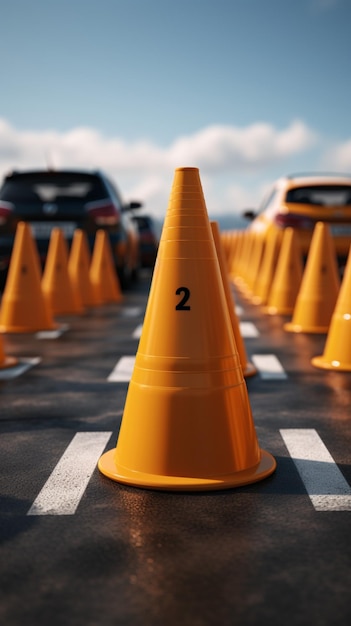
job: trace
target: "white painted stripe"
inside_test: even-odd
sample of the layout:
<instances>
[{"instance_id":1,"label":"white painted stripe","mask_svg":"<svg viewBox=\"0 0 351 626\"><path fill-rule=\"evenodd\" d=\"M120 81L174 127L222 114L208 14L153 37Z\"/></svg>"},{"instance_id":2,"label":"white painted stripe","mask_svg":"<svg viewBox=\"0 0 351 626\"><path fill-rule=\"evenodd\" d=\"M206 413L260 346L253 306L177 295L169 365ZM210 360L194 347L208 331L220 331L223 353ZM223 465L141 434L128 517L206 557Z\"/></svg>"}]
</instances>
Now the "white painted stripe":
<instances>
[{"instance_id":1,"label":"white painted stripe","mask_svg":"<svg viewBox=\"0 0 351 626\"><path fill-rule=\"evenodd\" d=\"M135 360L135 356L125 356L120 359L108 377L107 382L129 382L133 371Z\"/></svg>"},{"instance_id":2,"label":"white painted stripe","mask_svg":"<svg viewBox=\"0 0 351 626\"><path fill-rule=\"evenodd\" d=\"M280 433L300 475L314 508L318 511L351 511L351 489L326 447L314 429L281 429Z\"/></svg>"},{"instance_id":3,"label":"white painted stripe","mask_svg":"<svg viewBox=\"0 0 351 626\"><path fill-rule=\"evenodd\" d=\"M235 308L236 315L239 316L243 315L243 309L240 305L236 305Z\"/></svg>"},{"instance_id":4,"label":"white painted stripe","mask_svg":"<svg viewBox=\"0 0 351 626\"><path fill-rule=\"evenodd\" d=\"M251 358L258 371L261 378L266 380L271 379L286 379L287 375L279 361L275 355L271 354L265 355L252 355Z\"/></svg>"},{"instance_id":5,"label":"white painted stripe","mask_svg":"<svg viewBox=\"0 0 351 626\"><path fill-rule=\"evenodd\" d=\"M75 512L84 493L98 460L113 432L82 432L76 434L69 445L26 515L73 515Z\"/></svg>"},{"instance_id":6,"label":"white painted stripe","mask_svg":"<svg viewBox=\"0 0 351 626\"><path fill-rule=\"evenodd\" d=\"M141 337L142 329L142 324L135 329L132 335L133 338L135 338L139 339Z\"/></svg>"},{"instance_id":7,"label":"white painted stripe","mask_svg":"<svg viewBox=\"0 0 351 626\"><path fill-rule=\"evenodd\" d=\"M259 336L259 332L255 325L251 322L240 322L239 325L240 330L242 338L248 338L257 337Z\"/></svg>"},{"instance_id":8,"label":"white painted stripe","mask_svg":"<svg viewBox=\"0 0 351 626\"><path fill-rule=\"evenodd\" d=\"M4 369L0 369L0 380L9 380L17 377L21 375L27 371L27 370L41 362L41 357L35 357L31 358L19 357L17 365Z\"/></svg>"},{"instance_id":9,"label":"white painted stripe","mask_svg":"<svg viewBox=\"0 0 351 626\"><path fill-rule=\"evenodd\" d=\"M49 330L38 331L38 332L34 334L37 339L56 339L62 336L62 334L68 330L70 325L66 324L60 324L58 328L57 329Z\"/></svg>"},{"instance_id":10,"label":"white painted stripe","mask_svg":"<svg viewBox=\"0 0 351 626\"><path fill-rule=\"evenodd\" d=\"M125 317L135 317L142 314L143 310L143 308L135 306L136 307L123 307L123 309L121 309L121 315Z\"/></svg>"}]
</instances>

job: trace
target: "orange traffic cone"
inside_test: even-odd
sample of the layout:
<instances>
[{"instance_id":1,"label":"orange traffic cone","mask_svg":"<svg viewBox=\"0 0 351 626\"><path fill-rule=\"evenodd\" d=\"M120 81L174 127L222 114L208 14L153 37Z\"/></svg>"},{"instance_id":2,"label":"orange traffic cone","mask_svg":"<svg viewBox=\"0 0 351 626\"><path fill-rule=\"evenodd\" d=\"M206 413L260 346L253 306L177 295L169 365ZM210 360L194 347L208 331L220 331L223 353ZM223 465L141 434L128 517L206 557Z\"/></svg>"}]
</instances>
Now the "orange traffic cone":
<instances>
[{"instance_id":1,"label":"orange traffic cone","mask_svg":"<svg viewBox=\"0 0 351 626\"><path fill-rule=\"evenodd\" d=\"M18 364L18 359L14 357L6 355L4 349L3 340L1 336L0 337L0 370L4 370L13 367Z\"/></svg>"},{"instance_id":2,"label":"orange traffic cone","mask_svg":"<svg viewBox=\"0 0 351 626\"><path fill-rule=\"evenodd\" d=\"M86 233L81 229L76 229L73 238L68 263L68 272L75 292L79 293L83 307L92 307L99 304L90 279L90 268L91 260L88 242Z\"/></svg>"},{"instance_id":3,"label":"orange traffic cone","mask_svg":"<svg viewBox=\"0 0 351 626\"><path fill-rule=\"evenodd\" d=\"M232 330L217 256L197 168L180 168L176 171L154 271L140 340L126 401L116 448L103 454L98 463L100 471L111 479L135 486L172 490L197 490L222 489L255 482L269 476L275 469L276 463L272 455L259 447L246 388Z\"/></svg>"},{"instance_id":4,"label":"orange traffic cone","mask_svg":"<svg viewBox=\"0 0 351 626\"><path fill-rule=\"evenodd\" d=\"M244 244L245 236L245 231L238 231L234 233L234 234L230 260L229 274L231 282L235 282L239 278L240 268L240 261Z\"/></svg>"},{"instance_id":5,"label":"orange traffic cone","mask_svg":"<svg viewBox=\"0 0 351 626\"><path fill-rule=\"evenodd\" d=\"M351 246L350 248L348 258L335 308L332 317L328 332L323 355L312 358L312 364L317 367L326 369L344 371L351 371Z\"/></svg>"},{"instance_id":6,"label":"orange traffic cone","mask_svg":"<svg viewBox=\"0 0 351 626\"><path fill-rule=\"evenodd\" d=\"M119 281L114 265L113 260L110 242L105 230L99 229L96 234L89 275L93 288L95 298L97 303L101 304L105 303L120 302L123 298Z\"/></svg>"},{"instance_id":7,"label":"orange traffic cone","mask_svg":"<svg viewBox=\"0 0 351 626\"><path fill-rule=\"evenodd\" d=\"M241 333L240 328L235 309L235 304L228 275L226 262L221 245L220 229L218 223L214 221L210 221L211 226L219 262L224 289L234 335L235 341L239 356L244 377L248 377L257 373L257 370L253 364L248 361L245 345Z\"/></svg>"},{"instance_id":8,"label":"orange traffic cone","mask_svg":"<svg viewBox=\"0 0 351 626\"><path fill-rule=\"evenodd\" d=\"M270 314L289 315L293 313L303 274L303 262L298 233L291 227L285 229L279 254L278 261L269 293L267 305L265 311Z\"/></svg>"},{"instance_id":9,"label":"orange traffic cone","mask_svg":"<svg viewBox=\"0 0 351 626\"><path fill-rule=\"evenodd\" d=\"M340 286L335 249L328 225L322 222L316 222L309 250L306 264L296 301L291 322L285 324L284 329L290 332L327 333L336 302Z\"/></svg>"},{"instance_id":10,"label":"orange traffic cone","mask_svg":"<svg viewBox=\"0 0 351 626\"><path fill-rule=\"evenodd\" d=\"M0 316L0 332L21 333L30 333L45 330L53 330L59 327L54 321L43 294L41 284L40 265L37 248L31 233L30 226L24 222L18 222L13 249L11 257L9 270L3 295Z\"/></svg>"},{"instance_id":11,"label":"orange traffic cone","mask_svg":"<svg viewBox=\"0 0 351 626\"><path fill-rule=\"evenodd\" d=\"M264 251L266 243L266 239L265 235L261 233L257 233L255 239L255 243L249 265L250 268L249 273L248 281L249 293L251 299L255 304L256 287L258 279L262 266L264 255Z\"/></svg>"},{"instance_id":12,"label":"orange traffic cone","mask_svg":"<svg viewBox=\"0 0 351 626\"><path fill-rule=\"evenodd\" d=\"M74 290L68 271L68 248L61 228L54 228L51 233L50 241L42 280L42 287L45 299L53 315L67 315L82 314L84 311L79 292Z\"/></svg>"},{"instance_id":13,"label":"orange traffic cone","mask_svg":"<svg viewBox=\"0 0 351 626\"><path fill-rule=\"evenodd\" d=\"M272 282L280 249L280 234L277 228L275 229L266 236L266 243L261 266L259 274L258 274L255 286L255 294L253 298L254 305L255 304L265 305L267 303Z\"/></svg>"}]
</instances>

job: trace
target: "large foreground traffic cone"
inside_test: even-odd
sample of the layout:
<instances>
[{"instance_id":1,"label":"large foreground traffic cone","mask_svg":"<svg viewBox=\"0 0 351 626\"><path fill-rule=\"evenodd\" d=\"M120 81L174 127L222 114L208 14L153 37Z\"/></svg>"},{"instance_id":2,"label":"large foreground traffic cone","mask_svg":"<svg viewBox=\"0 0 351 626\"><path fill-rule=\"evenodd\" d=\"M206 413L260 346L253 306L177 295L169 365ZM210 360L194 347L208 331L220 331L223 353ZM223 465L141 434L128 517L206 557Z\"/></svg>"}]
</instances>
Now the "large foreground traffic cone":
<instances>
[{"instance_id":1,"label":"large foreground traffic cone","mask_svg":"<svg viewBox=\"0 0 351 626\"><path fill-rule=\"evenodd\" d=\"M30 226L24 222L19 222L17 226L14 244L10 262L8 275L2 299L0 317L0 332L19 333L30 333L45 330L53 330L59 328L53 319L42 290L41 283L40 265L37 248L31 233Z\"/></svg>"},{"instance_id":2,"label":"large foreground traffic cone","mask_svg":"<svg viewBox=\"0 0 351 626\"><path fill-rule=\"evenodd\" d=\"M91 307L96 306L99 302L94 291L90 278L90 271L91 257L86 233L81 229L76 229L73 238L68 263L68 272L75 292L79 293L83 307Z\"/></svg>"},{"instance_id":3,"label":"large foreground traffic cone","mask_svg":"<svg viewBox=\"0 0 351 626\"><path fill-rule=\"evenodd\" d=\"M242 337L238 320L235 309L235 304L231 289L227 267L221 243L221 239L219 226L217 221L210 221L211 226L219 262L224 289L231 322L234 334L235 342L237 348L242 369L245 378L253 375L257 373L257 370L253 364L248 360L245 345Z\"/></svg>"},{"instance_id":4,"label":"large foreground traffic cone","mask_svg":"<svg viewBox=\"0 0 351 626\"><path fill-rule=\"evenodd\" d=\"M267 305L265 311L270 314L289 315L293 313L303 274L303 264L302 253L299 238L297 231L290 227L285 229L282 241L276 269L269 293Z\"/></svg>"},{"instance_id":5,"label":"large foreground traffic cone","mask_svg":"<svg viewBox=\"0 0 351 626\"><path fill-rule=\"evenodd\" d=\"M113 260L110 242L107 234L105 230L99 229L96 233L90 269L90 279L93 287L94 295L97 303L102 304L107 303L120 302L123 298L121 288Z\"/></svg>"},{"instance_id":6,"label":"large foreground traffic cone","mask_svg":"<svg viewBox=\"0 0 351 626\"><path fill-rule=\"evenodd\" d=\"M293 312L292 320L284 325L284 329L290 332L327 333L340 287L340 282L334 245L328 225L322 222L316 222L300 287Z\"/></svg>"},{"instance_id":7,"label":"large foreground traffic cone","mask_svg":"<svg viewBox=\"0 0 351 626\"><path fill-rule=\"evenodd\" d=\"M323 354L312 358L312 364L317 367L326 369L344 371L351 371L351 248L350 248L341 286L329 328Z\"/></svg>"},{"instance_id":8,"label":"large foreground traffic cone","mask_svg":"<svg viewBox=\"0 0 351 626\"><path fill-rule=\"evenodd\" d=\"M176 171L154 271L134 368L130 382L116 448L103 454L98 463L101 472L114 480L135 486L169 490L197 490L222 489L255 482L269 476L275 469L276 463L272 455L259 447L246 388L231 325L216 251L197 168L180 168Z\"/></svg>"},{"instance_id":9,"label":"large foreground traffic cone","mask_svg":"<svg viewBox=\"0 0 351 626\"><path fill-rule=\"evenodd\" d=\"M61 228L54 228L51 233L50 241L42 280L42 287L44 296L53 315L69 315L82 314L84 311L79 292L74 289L68 271L68 247Z\"/></svg>"}]
</instances>

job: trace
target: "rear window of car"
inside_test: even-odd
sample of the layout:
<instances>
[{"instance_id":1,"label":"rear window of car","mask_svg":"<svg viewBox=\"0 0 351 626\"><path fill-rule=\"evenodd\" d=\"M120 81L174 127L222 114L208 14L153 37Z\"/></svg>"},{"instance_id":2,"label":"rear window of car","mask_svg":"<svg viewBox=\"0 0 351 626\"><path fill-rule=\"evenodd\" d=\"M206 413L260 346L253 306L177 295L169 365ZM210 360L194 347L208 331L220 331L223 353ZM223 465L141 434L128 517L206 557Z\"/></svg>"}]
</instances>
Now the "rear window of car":
<instances>
[{"instance_id":1,"label":"rear window of car","mask_svg":"<svg viewBox=\"0 0 351 626\"><path fill-rule=\"evenodd\" d=\"M287 193L286 198L286 202L291 203L296 203L327 206L332 206L351 205L351 185L318 185L314 186L303 186L290 189Z\"/></svg>"},{"instance_id":2,"label":"rear window of car","mask_svg":"<svg viewBox=\"0 0 351 626\"><path fill-rule=\"evenodd\" d=\"M63 174L39 173L14 176L5 181L0 193L0 199L14 203L19 202L60 202L60 200L67 200L88 202L101 199L107 196L107 192L100 178L96 176Z\"/></svg>"}]
</instances>

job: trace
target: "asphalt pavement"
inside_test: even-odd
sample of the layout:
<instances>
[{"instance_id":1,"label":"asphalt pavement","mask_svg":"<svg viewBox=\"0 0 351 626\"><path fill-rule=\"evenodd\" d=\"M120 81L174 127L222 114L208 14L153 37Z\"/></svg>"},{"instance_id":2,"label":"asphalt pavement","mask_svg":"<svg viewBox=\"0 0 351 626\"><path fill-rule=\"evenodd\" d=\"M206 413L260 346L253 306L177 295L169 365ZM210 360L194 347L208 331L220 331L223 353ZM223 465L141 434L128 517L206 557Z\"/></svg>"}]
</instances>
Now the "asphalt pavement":
<instances>
[{"instance_id":1,"label":"asphalt pavement","mask_svg":"<svg viewBox=\"0 0 351 626\"><path fill-rule=\"evenodd\" d=\"M230 626L235 625L344 626L351 618L351 462L351 374L318 369L311 364L311 358L323 352L325 334L287 333L282 326L288 318L266 314L235 288L236 308L249 359L256 364L257 374L245 380L260 447L274 456L278 465L274 474L254 484L217 491L191 492L158 491L119 484L102 475L96 466L101 453L115 446L148 298L151 275L146 272L126 294L122 303L94 307L85 314L61 319L66 326L58 336L27 334L3 334L5 353L18 357L23 369L17 376L0 378L0 622L7 626L37 625L64 626Z\"/></svg>"}]
</instances>

